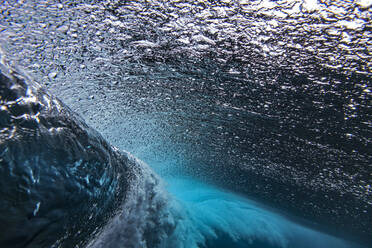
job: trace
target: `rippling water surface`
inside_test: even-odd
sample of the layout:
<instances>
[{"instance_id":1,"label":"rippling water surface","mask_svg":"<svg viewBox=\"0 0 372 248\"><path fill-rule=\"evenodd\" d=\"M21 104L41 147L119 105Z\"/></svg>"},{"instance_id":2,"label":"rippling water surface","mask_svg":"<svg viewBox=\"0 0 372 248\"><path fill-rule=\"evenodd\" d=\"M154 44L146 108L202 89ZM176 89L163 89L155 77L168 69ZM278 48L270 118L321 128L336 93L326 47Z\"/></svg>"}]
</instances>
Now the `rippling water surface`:
<instances>
[{"instance_id":1,"label":"rippling water surface","mask_svg":"<svg viewBox=\"0 0 372 248\"><path fill-rule=\"evenodd\" d=\"M254 247L342 247L347 244L327 234L371 245L372 225L372 153L371 92L372 64L371 3L365 0L349 1L304 0L257 1L38 1L4 1L0 6L0 40L2 48L11 62L21 67L79 114L111 143L121 149L129 151L149 164L167 182L169 190L190 213L191 218L201 219L198 224L204 238L220 235L221 239L204 239L204 245L211 247L232 247L231 241L238 247ZM264 237L262 243L255 243L253 236ZM246 197L257 200L267 207L248 201ZM246 235L245 241L235 241Z\"/></svg>"}]
</instances>

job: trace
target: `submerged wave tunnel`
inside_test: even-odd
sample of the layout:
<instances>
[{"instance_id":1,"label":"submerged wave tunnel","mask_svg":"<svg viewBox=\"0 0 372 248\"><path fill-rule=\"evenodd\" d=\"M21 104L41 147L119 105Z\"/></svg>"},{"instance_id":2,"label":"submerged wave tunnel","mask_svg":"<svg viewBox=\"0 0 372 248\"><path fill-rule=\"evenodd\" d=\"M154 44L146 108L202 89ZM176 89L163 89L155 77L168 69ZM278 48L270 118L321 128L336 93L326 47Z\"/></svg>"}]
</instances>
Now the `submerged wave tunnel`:
<instances>
[{"instance_id":1,"label":"submerged wave tunnel","mask_svg":"<svg viewBox=\"0 0 372 248\"><path fill-rule=\"evenodd\" d=\"M128 1L112 0L89 1L51 0L44 1L26 0L22 1L2 1L0 5L0 45L13 67L19 65L46 89L65 103L100 134L87 127L81 119L53 96L43 90L24 73L11 71L5 62L2 68L0 126L1 191L0 220L0 247L85 247L244 247L305 247L309 244L316 246L341 247L350 244L320 232L372 246L372 145L371 112L372 82L371 1L315 1L311 0L209 1L149 0ZM270 210L246 198L268 205ZM146 164L156 171L160 177L150 170Z\"/></svg>"},{"instance_id":2,"label":"submerged wave tunnel","mask_svg":"<svg viewBox=\"0 0 372 248\"><path fill-rule=\"evenodd\" d=\"M89 247L93 248L106 247L112 248L123 247L203 247L300 248L315 247L319 248L334 247L342 248L359 246L301 226L264 208L258 204L224 190L188 178L164 176L168 186L164 185L157 175L145 164L128 153L121 152L107 143L102 137L60 101L47 93L29 78L2 65L0 81L1 110L0 175L0 230L0 247Z\"/></svg>"}]
</instances>

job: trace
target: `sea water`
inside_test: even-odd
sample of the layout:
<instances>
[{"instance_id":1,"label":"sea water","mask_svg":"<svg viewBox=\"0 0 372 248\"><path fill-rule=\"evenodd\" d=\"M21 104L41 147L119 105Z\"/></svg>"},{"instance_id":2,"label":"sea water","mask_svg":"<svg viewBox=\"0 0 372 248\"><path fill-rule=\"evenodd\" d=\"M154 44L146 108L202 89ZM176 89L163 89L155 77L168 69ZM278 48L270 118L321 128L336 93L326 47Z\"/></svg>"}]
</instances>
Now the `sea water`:
<instances>
[{"instance_id":1,"label":"sea water","mask_svg":"<svg viewBox=\"0 0 372 248\"><path fill-rule=\"evenodd\" d=\"M184 3L180 1L143 1L133 2L108 0L91 2L49 1L7 1L0 5L3 14L1 20L1 42L10 57L33 74L37 80L85 118L88 123L99 131L113 144L137 155L155 169L163 179L165 196L170 215L178 216L174 235L163 245L170 247L191 247L195 246L224 247L245 246L342 247L348 243L310 229L246 198L249 194L271 203L271 207L287 210L316 223L326 223L342 235L348 233L369 243L371 230L370 136L371 62L368 26L370 7L369 1L329 1L325 3L314 1L209 1L205 3ZM181 167L191 173L177 171L169 175L161 172L152 156L159 156L163 167ZM217 187L202 179L204 175L237 192L245 192L244 197ZM169 150L178 155L178 160L168 164ZM145 129L153 123L161 128ZM130 125L120 125L123 119Z\"/></svg>"}]
</instances>

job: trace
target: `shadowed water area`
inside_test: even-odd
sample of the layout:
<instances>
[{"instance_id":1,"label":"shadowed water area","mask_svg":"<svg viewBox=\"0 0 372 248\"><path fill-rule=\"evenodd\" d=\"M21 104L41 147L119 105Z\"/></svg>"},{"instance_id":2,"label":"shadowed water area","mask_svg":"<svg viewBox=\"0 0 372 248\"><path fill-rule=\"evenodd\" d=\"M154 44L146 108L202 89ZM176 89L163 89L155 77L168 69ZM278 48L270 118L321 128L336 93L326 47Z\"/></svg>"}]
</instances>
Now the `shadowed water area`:
<instances>
[{"instance_id":1,"label":"shadowed water area","mask_svg":"<svg viewBox=\"0 0 372 248\"><path fill-rule=\"evenodd\" d=\"M241 216L253 223L258 215L241 209L251 208L265 214L264 223L279 221L279 225L258 234L239 226L249 221L213 222L211 217L195 226L201 231L203 226L213 226L216 238L193 238L208 247L307 247L319 232L322 238L333 240L334 236L371 246L372 224L371 83L372 72L371 46L371 4L367 1L289 1L73 1L4 1L0 6L0 44L11 66L21 67L46 89L66 103L71 109L79 114L111 144L143 160L164 179L165 187L193 217L195 209L203 209L201 200L192 199L198 192L205 197L212 195L217 208L222 212L233 209L231 216ZM299 231L298 240L285 236ZM202 232L203 237L215 237L209 231ZM253 199L266 207L249 202L245 198ZM235 233L233 223L243 231ZM267 241L267 237L276 237L275 242ZM230 193L232 201L223 203ZM213 213L213 208L207 208L204 213ZM277 237L274 230L283 230ZM323 247L324 242L311 247ZM245 232L250 237L242 240ZM263 239L253 239L256 234ZM293 223L302 223L304 227Z\"/></svg>"}]
</instances>

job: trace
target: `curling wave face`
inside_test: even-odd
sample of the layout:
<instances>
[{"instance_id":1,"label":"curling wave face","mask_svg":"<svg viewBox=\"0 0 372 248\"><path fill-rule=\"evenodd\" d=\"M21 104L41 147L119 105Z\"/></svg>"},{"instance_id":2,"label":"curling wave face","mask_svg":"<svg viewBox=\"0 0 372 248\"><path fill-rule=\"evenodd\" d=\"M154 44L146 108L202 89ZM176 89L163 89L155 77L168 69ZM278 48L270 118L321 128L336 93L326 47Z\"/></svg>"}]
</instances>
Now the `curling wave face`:
<instances>
[{"instance_id":1,"label":"curling wave face","mask_svg":"<svg viewBox=\"0 0 372 248\"><path fill-rule=\"evenodd\" d=\"M0 157L0 189L1 193L0 206L0 224L1 228L0 241L0 247L49 247L58 246L71 247L83 245L90 236L110 218L124 197L129 182L128 161L118 150L113 148L95 131L87 126L84 122L59 100L43 91L40 86L25 76L16 72L2 64L0 79L1 122Z\"/></svg>"}]
</instances>

